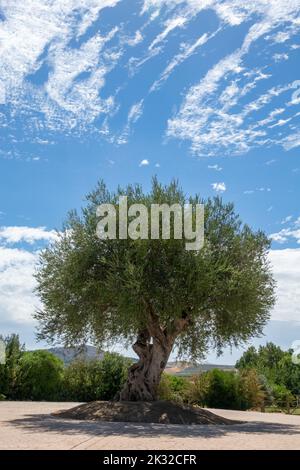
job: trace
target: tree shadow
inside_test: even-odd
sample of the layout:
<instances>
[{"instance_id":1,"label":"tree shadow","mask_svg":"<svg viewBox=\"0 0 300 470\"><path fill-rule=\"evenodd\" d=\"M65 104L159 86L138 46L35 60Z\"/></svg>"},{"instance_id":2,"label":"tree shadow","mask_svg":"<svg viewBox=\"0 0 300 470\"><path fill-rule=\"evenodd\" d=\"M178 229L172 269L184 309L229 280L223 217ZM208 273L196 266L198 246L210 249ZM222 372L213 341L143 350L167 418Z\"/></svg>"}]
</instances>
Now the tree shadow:
<instances>
[{"instance_id":1,"label":"tree shadow","mask_svg":"<svg viewBox=\"0 0 300 470\"><path fill-rule=\"evenodd\" d=\"M268 423L256 421L238 424L226 425L187 425L136 423L114 422L90 421L57 418L46 414L28 415L23 417L9 421L10 425L22 428L28 432L37 433L46 432L61 433L67 435L85 434L89 436L127 436L132 438L137 437L149 437L168 436L182 438L194 438L198 437L205 438L212 438L225 436L228 434L243 433L256 434L260 435L264 434L289 435L300 435L300 426L281 423Z\"/></svg>"}]
</instances>

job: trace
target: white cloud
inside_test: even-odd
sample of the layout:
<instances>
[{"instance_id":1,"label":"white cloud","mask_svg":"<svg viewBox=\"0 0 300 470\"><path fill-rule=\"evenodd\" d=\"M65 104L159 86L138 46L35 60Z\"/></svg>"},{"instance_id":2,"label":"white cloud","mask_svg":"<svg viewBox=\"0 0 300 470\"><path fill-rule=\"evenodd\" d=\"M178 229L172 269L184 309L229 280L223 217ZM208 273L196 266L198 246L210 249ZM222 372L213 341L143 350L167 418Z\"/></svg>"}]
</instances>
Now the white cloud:
<instances>
[{"instance_id":1,"label":"white cloud","mask_svg":"<svg viewBox=\"0 0 300 470\"><path fill-rule=\"evenodd\" d=\"M292 134L286 137L281 141L282 145L285 150L290 150L292 149L300 146L300 131L297 132Z\"/></svg>"},{"instance_id":2,"label":"white cloud","mask_svg":"<svg viewBox=\"0 0 300 470\"><path fill-rule=\"evenodd\" d=\"M105 44L111 40L117 29L113 30L104 37L97 33L78 48L69 47L70 40L79 40L89 27L98 17L103 8L115 6L120 0L87 0L84 4L78 0L66 0L52 3L47 0L3 0L1 6L5 20L0 24L0 49L1 65L0 80L1 100L14 108L28 113L35 111L45 114L49 126L62 126L65 118L65 127L83 122L88 124L100 113L105 113L114 106L111 97L101 100L98 92L103 86L106 73L112 68L118 59L118 55L106 49L105 54L102 52ZM35 85L27 79L29 75L33 75L44 65L48 65L50 72L45 86ZM81 73L86 73L87 77L77 80Z\"/></svg>"},{"instance_id":3,"label":"white cloud","mask_svg":"<svg viewBox=\"0 0 300 470\"><path fill-rule=\"evenodd\" d=\"M219 182L217 183L212 183L212 185L211 185L213 189L217 192L225 192L227 188L226 189L226 184L223 182Z\"/></svg>"},{"instance_id":4,"label":"white cloud","mask_svg":"<svg viewBox=\"0 0 300 470\"><path fill-rule=\"evenodd\" d=\"M149 161L148 159L143 159L139 164L140 167L144 166L148 166L150 162Z\"/></svg>"},{"instance_id":5,"label":"white cloud","mask_svg":"<svg viewBox=\"0 0 300 470\"><path fill-rule=\"evenodd\" d=\"M56 231L52 230L48 231L45 227L39 227L15 226L4 226L0 228L0 242L7 244L13 244L23 242L33 244L38 241L47 241L45 242L53 241L57 239L57 235Z\"/></svg>"},{"instance_id":6,"label":"white cloud","mask_svg":"<svg viewBox=\"0 0 300 470\"><path fill-rule=\"evenodd\" d=\"M141 32L142 31L138 31L140 30L136 31L134 37L126 39L127 44L128 44L133 47L142 42L143 40L143 36Z\"/></svg>"},{"instance_id":7,"label":"white cloud","mask_svg":"<svg viewBox=\"0 0 300 470\"><path fill-rule=\"evenodd\" d=\"M119 144L123 144L127 143L129 135L130 135L132 127L140 118L142 116L143 110L143 106L144 100L142 99L138 102L133 104L130 109L127 117L127 121L125 126L122 132L118 138L117 139L117 143Z\"/></svg>"},{"instance_id":8,"label":"white cloud","mask_svg":"<svg viewBox=\"0 0 300 470\"><path fill-rule=\"evenodd\" d=\"M271 192L271 188L260 187L256 189L258 190L257 191L263 192L267 191L265 192Z\"/></svg>"},{"instance_id":9,"label":"white cloud","mask_svg":"<svg viewBox=\"0 0 300 470\"><path fill-rule=\"evenodd\" d=\"M282 225L292 221L293 217L292 215L289 215L285 217L281 222Z\"/></svg>"},{"instance_id":10,"label":"white cloud","mask_svg":"<svg viewBox=\"0 0 300 470\"><path fill-rule=\"evenodd\" d=\"M279 31L274 35L272 39L276 42L281 43L283 43L287 41L290 37L290 36L289 32L285 31Z\"/></svg>"},{"instance_id":11,"label":"white cloud","mask_svg":"<svg viewBox=\"0 0 300 470\"><path fill-rule=\"evenodd\" d=\"M220 31L243 23L248 29L241 46L214 64L204 77L199 79L202 67L195 71L195 85L188 90L179 110L168 122L167 135L190 141L192 150L199 154L212 155L215 149L236 153L247 152L252 146L279 144L289 149L296 145L297 140L289 141L287 135L282 135L278 141L269 138L268 129L263 129L251 114L262 108L278 96L276 92L267 94L246 107L244 97L257 87L257 83L270 77L268 64L260 70L246 70L246 56L259 39L266 41L268 47L275 47L279 43L284 44L299 31L300 24L298 16L300 0L279 1L256 0L242 3L238 0L145 0L141 3L137 2L134 18L140 13L141 24L136 30L136 22L131 23L129 19L121 20L117 14L110 31L100 21L96 28L91 28L102 14L104 8L116 6L120 0L65 0L61 2L51 2L47 0L2 0L1 5L5 19L0 25L0 102L7 105L6 125L22 114L22 125L36 138L39 130L57 130L80 136L87 131L100 138L107 138L110 142L127 141L130 133L130 127L112 131L114 124L108 123L122 107L121 96L129 82L128 71L137 72L144 64L160 54L162 67L160 75L152 77L152 91L160 87L174 70ZM215 30L205 32L192 42L182 41L173 57L167 56L168 52L164 47L171 34L176 32L176 40L186 35L184 29L203 10L214 11L217 20ZM117 80L107 80L108 74L118 66ZM143 47L140 57L131 57L132 49L138 45L138 52ZM237 112L233 107L241 104L242 98L244 108ZM34 80L42 70L42 76L40 85ZM135 96L129 106L134 107L140 97ZM155 21L155 28L149 32L149 24ZM271 55L267 49L268 62Z\"/></svg>"},{"instance_id":12,"label":"white cloud","mask_svg":"<svg viewBox=\"0 0 300 470\"><path fill-rule=\"evenodd\" d=\"M290 215L289 215L281 221L281 225L286 225L290 223L290 226L280 230L279 232L273 233L270 236L271 239L276 242L282 244L293 241L296 241L299 245L300 243L300 216L297 218L292 222L294 216Z\"/></svg>"},{"instance_id":13,"label":"white cloud","mask_svg":"<svg viewBox=\"0 0 300 470\"><path fill-rule=\"evenodd\" d=\"M256 192L271 192L271 188L261 187L259 187L254 190L254 189L245 190L244 189L243 194L247 195L254 194Z\"/></svg>"},{"instance_id":14,"label":"white cloud","mask_svg":"<svg viewBox=\"0 0 300 470\"><path fill-rule=\"evenodd\" d=\"M0 310L1 322L29 323L33 322L32 314L39 305L39 301L34 293L34 289L36 285L35 280L33 276L38 255L37 253L33 253L24 250L0 247Z\"/></svg>"},{"instance_id":15,"label":"white cloud","mask_svg":"<svg viewBox=\"0 0 300 470\"><path fill-rule=\"evenodd\" d=\"M276 62L280 62L284 60L288 60L289 58L288 54L284 53L275 53L273 56L274 61Z\"/></svg>"},{"instance_id":16,"label":"white cloud","mask_svg":"<svg viewBox=\"0 0 300 470\"><path fill-rule=\"evenodd\" d=\"M162 73L159 79L154 82L150 89L150 92L154 91L160 88L163 82L167 80L175 68L196 52L198 48L202 46L210 39L215 36L220 29L219 28L216 32L210 35L206 33L202 35L197 39L195 43L191 44L182 44L181 47L182 51L176 55L174 57L169 63L165 69Z\"/></svg>"},{"instance_id":17,"label":"white cloud","mask_svg":"<svg viewBox=\"0 0 300 470\"><path fill-rule=\"evenodd\" d=\"M105 82L105 76L111 69L119 58L119 53L111 51L108 56L108 60L100 60L99 57L106 43L111 40L117 31L116 27L107 35L102 38L99 34L94 36L86 42L78 49L66 49L65 44L57 45L54 50L50 52L49 62L53 70L50 74L45 88L48 96L60 109L73 114L79 116L83 115L84 119L89 122L94 120L99 114L107 112L113 105L113 101L111 97L103 101L99 96L99 92ZM77 82L76 79L80 74L85 72L89 73L88 77Z\"/></svg>"},{"instance_id":18,"label":"white cloud","mask_svg":"<svg viewBox=\"0 0 300 470\"><path fill-rule=\"evenodd\" d=\"M161 42L175 29L179 27L183 27L187 20L187 18L183 17L176 17L166 21L165 25L165 29L153 40L149 47L149 51L153 49Z\"/></svg>"},{"instance_id":19,"label":"white cloud","mask_svg":"<svg viewBox=\"0 0 300 470\"><path fill-rule=\"evenodd\" d=\"M276 291L277 297L277 301L274 309L272 313L272 320L293 321L299 321L300 315L300 305L299 301L300 295L300 249L284 249L282 250L271 250L269 256L272 268L277 285Z\"/></svg>"},{"instance_id":20,"label":"white cloud","mask_svg":"<svg viewBox=\"0 0 300 470\"><path fill-rule=\"evenodd\" d=\"M222 167L221 167L217 164L213 165L208 165L208 169L211 169L217 171L222 171Z\"/></svg>"},{"instance_id":21,"label":"white cloud","mask_svg":"<svg viewBox=\"0 0 300 470\"><path fill-rule=\"evenodd\" d=\"M270 75L260 73L253 81L249 80L249 72L245 72L245 58L255 43L280 26L284 28L288 25L291 29L285 29L286 33L290 36L300 29L298 15L300 4L299 0L285 2L256 0L250 3L241 5L238 1L229 1L225 3L216 1L213 5L209 1L209 6L219 14L223 11L222 19L226 21L225 11L228 15L227 21L232 24L256 18L254 23L250 26L241 46L214 65L198 83L189 89L178 112L168 122L167 135L173 137L190 141L192 152L201 155L212 155L221 150L233 153L244 153L254 146L277 144L282 144L274 139L269 138L267 130L258 126L251 118L250 114L257 111L292 87L291 85L270 89L253 102L247 105L238 113L228 113L229 109L238 104L241 98L256 86L258 80L267 79ZM190 8L198 2L186 1ZM246 83L241 87L239 82L246 79ZM224 82L229 84L224 92ZM291 148L289 142L284 145Z\"/></svg>"}]
</instances>

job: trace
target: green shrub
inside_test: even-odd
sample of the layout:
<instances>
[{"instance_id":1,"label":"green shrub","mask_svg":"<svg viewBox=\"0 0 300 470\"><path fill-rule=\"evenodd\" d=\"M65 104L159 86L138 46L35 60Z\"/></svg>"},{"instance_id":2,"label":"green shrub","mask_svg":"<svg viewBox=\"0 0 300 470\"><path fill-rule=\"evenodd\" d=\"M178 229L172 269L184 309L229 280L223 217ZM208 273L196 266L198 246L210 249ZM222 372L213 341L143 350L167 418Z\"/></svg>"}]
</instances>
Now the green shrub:
<instances>
[{"instance_id":1,"label":"green shrub","mask_svg":"<svg viewBox=\"0 0 300 470\"><path fill-rule=\"evenodd\" d=\"M102 360L79 360L72 363L65 369L63 385L63 399L77 401L110 400L114 398L121 389L127 377L128 368L131 364L130 360L116 353L105 353Z\"/></svg>"},{"instance_id":2,"label":"green shrub","mask_svg":"<svg viewBox=\"0 0 300 470\"><path fill-rule=\"evenodd\" d=\"M262 407L264 403L264 392L261 386L259 377L254 369L245 370L241 373L230 372L214 369L193 378L189 391L188 401L193 404L215 408L234 409L244 410L254 408Z\"/></svg>"},{"instance_id":3,"label":"green shrub","mask_svg":"<svg viewBox=\"0 0 300 470\"><path fill-rule=\"evenodd\" d=\"M237 376L234 372L225 372L218 369L214 369L208 372L209 378L209 391L206 397L206 403L208 407L216 408L233 409L240 409L240 405L239 386Z\"/></svg>"},{"instance_id":4,"label":"green shrub","mask_svg":"<svg viewBox=\"0 0 300 470\"><path fill-rule=\"evenodd\" d=\"M21 357L24 351L24 345L21 345L19 338L19 336L15 334L12 334L4 338L1 335L0 338L5 342L5 363L0 365L0 394L4 395L9 399L15 399L17 394L17 382L18 364Z\"/></svg>"},{"instance_id":5,"label":"green shrub","mask_svg":"<svg viewBox=\"0 0 300 470\"><path fill-rule=\"evenodd\" d=\"M273 390L274 401L274 405L275 405L280 408L283 409L287 412L289 412L292 405L295 399L294 395L293 395L289 389L288 389L283 385L274 384L272 388Z\"/></svg>"},{"instance_id":6,"label":"green shrub","mask_svg":"<svg viewBox=\"0 0 300 470\"><path fill-rule=\"evenodd\" d=\"M193 377L192 381L189 388L188 395L188 399L189 403L198 405L202 407L207 406L207 402L210 389L210 373L203 373Z\"/></svg>"},{"instance_id":7,"label":"green shrub","mask_svg":"<svg viewBox=\"0 0 300 470\"><path fill-rule=\"evenodd\" d=\"M158 396L160 400L168 400L172 401L183 402L188 401L189 382L186 378L182 377L175 376L165 373L162 376L159 386L158 392Z\"/></svg>"},{"instance_id":8,"label":"green shrub","mask_svg":"<svg viewBox=\"0 0 300 470\"><path fill-rule=\"evenodd\" d=\"M238 384L238 392L239 409L243 410L252 409L256 409L258 408L263 409L265 405L266 393L262 385L260 377L255 369L250 369L246 370L242 370L237 376Z\"/></svg>"},{"instance_id":9,"label":"green shrub","mask_svg":"<svg viewBox=\"0 0 300 470\"><path fill-rule=\"evenodd\" d=\"M18 363L17 384L17 399L34 400L56 400L60 397L63 374L63 362L50 352L43 350L37 350L35 351L23 353Z\"/></svg>"}]
</instances>

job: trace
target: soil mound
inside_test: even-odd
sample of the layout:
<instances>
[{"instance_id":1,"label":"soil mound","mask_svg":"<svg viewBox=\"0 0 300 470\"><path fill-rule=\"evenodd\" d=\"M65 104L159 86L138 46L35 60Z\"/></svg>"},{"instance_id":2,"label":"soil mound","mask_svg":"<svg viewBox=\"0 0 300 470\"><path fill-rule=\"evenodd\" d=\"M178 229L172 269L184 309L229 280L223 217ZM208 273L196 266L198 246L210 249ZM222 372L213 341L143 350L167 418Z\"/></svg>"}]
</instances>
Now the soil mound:
<instances>
[{"instance_id":1,"label":"soil mound","mask_svg":"<svg viewBox=\"0 0 300 470\"><path fill-rule=\"evenodd\" d=\"M149 423L182 424L208 424L212 425L216 424L220 425L239 424L242 422L227 419L219 416L207 410L193 406L189 406L167 401L140 402L112 401L95 401L80 405L70 409L53 413L53 416L71 419L86 420L94 420L114 422Z\"/></svg>"}]
</instances>

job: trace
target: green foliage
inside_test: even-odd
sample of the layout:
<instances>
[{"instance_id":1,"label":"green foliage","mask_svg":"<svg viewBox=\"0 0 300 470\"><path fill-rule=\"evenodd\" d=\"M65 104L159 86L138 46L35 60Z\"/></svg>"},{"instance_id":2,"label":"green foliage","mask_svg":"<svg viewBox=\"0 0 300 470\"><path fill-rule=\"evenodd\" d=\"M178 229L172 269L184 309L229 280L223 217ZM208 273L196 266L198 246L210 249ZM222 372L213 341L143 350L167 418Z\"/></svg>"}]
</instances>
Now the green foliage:
<instances>
[{"instance_id":1,"label":"green foliage","mask_svg":"<svg viewBox=\"0 0 300 470\"><path fill-rule=\"evenodd\" d=\"M285 386L281 384L281 385L276 384L271 388L273 389L274 403L278 408L280 408L285 409L288 413L290 409L295 399L295 398L290 390L288 390Z\"/></svg>"},{"instance_id":2,"label":"green foliage","mask_svg":"<svg viewBox=\"0 0 300 470\"><path fill-rule=\"evenodd\" d=\"M239 373L224 371L218 369L214 369L193 378L189 391L188 400L190 403L214 408L233 409L244 410L261 407L263 406L265 394L261 386L259 378L255 370L251 369Z\"/></svg>"},{"instance_id":3,"label":"green foliage","mask_svg":"<svg viewBox=\"0 0 300 470\"><path fill-rule=\"evenodd\" d=\"M219 350L226 344L236 345L261 332L269 316L269 312L274 300L273 291L274 285L267 258L269 241L262 232L255 232L241 222L232 204L226 204L219 198L202 201L199 196L187 198L176 181L164 187L154 178L150 193L144 193L140 185L136 185L110 192L101 180L95 190L87 196L87 204L80 215L75 212L70 213L58 240L41 254L37 275L38 289L44 308L36 314L40 327L40 338L51 340L58 338L67 344L81 344L90 339L103 347L108 343L122 340L130 341L147 327L153 313L158 317L161 328L166 332L173 332L179 320L185 320L185 327L176 333L179 353L186 353L191 359L200 358L210 342ZM205 246L198 252L186 251L184 239L180 240L99 240L96 235L96 207L103 203L117 203L119 195L128 195L128 205L141 202L149 208L154 203L180 204L205 202Z\"/></svg>"},{"instance_id":4,"label":"green foliage","mask_svg":"<svg viewBox=\"0 0 300 470\"><path fill-rule=\"evenodd\" d=\"M255 409L259 408L264 409L265 405L268 395L261 377L254 368L241 371L237 376L238 378L238 389L240 406L239 409L245 410L254 408Z\"/></svg>"},{"instance_id":5,"label":"green foliage","mask_svg":"<svg viewBox=\"0 0 300 470\"><path fill-rule=\"evenodd\" d=\"M0 364L0 394L2 394L8 398L13 399L16 397L17 391L17 385L18 363L22 354L24 350L24 345L21 345L18 335L13 334L5 338L1 337L5 344L5 353L6 357L5 364Z\"/></svg>"},{"instance_id":6,"label":"green foliage","mask_svg":"<svg viewBox=\"0 0 300 470\"><path fill-rule=\"evenodd\" d=\"M197 405L203 407L207 406L207 400L210 392L210 388L211 384L210 377L212 375L208 372L195 376L192 380L191 385L189 389L188 398L189 403Z\"/></svg>"},{"instance_id":7,"label":"green foliage","mask_svg":"<svg viewBox=\"0 0 300 470\"><path fill-rule=\"evenodd\" d=\"M17 385L17 396L19 399L38 400L56 400L60 397L63 374L63 362L55 356L49 352L44 350L38 350L30 352L24 352L18 362Z\"/></svg>"},{"instance_id":8,"label":"green foliage","mask_svg":"<svg viewBox=\"0 0 300 470\"><path fill-rule=\"evenodd\" d=\"M280 360L277 367L278 371L278 378L276 383L284 384L286 388L290 390L292 394L296 395L300 395L300 368L299 364L294 364L292 360L292 351L284 352L284 356Z\"/></svg>"},{"instance_id":9,"label":"green foliage","mask_svg":"<svg viewBox=\"0 0 300 470\"><path fill-rule=\"evenodd\" d=\"M250 346L243 354L240 359L236 362L235 366L237 369L241 369L252 368L257 367L258 363L258 353L255 347L254 346Z\"/></svg>"},{"instance_id":10,"label":"green foliage","mask_svg":"<svg viewBox=\"0 0 300 470\"><path fill-rule=\"evenodd\" d=\"M214 369L208 372L209 376L210 383L209 392L206 398L206 402L208 407L216 408L233 409L240 409L239 402L239 393L237 376L232 372L225 372L218 369Z\"/></svg>"},{"instance_id":11,"label":"green foliage","mask_svg":"<svg viewBox=\"0 0 300 470\"><path fill-rule=\"evenodd\" d=\"M190 387L189 381L185 378L171 375L164 373L160 382L159 386L158 395L160 400L167 400L180 402L187 401L188 397L189 385Z\"/></svg>"},{"instance_id":12,"label":"green foliage","mask_svg":"<svg viewBox=\"0 0 300 470\"><path fill-rule=\"evenodd\" d=\"M292 362L292 350L284 351L279 347L272 343L268 343L264 346L260 346L257 351L253 346L247 350L236 364L237 369L255 368L260 374L265 376L270 385L282 385L291 391L292 394L296 395L300 395L300 367Z\"/></svg>"},{"instance_id":13,"label":"green foliage","mask_svg":"<svg viewBox=\"0 0 300 470\"><path fill-rule=\"evenodd\" d=\"M102 400L110 400L114 398L121 389L126 379L128 369L132 362L116 353L105 353L104 357L101 361L97 360L79 360L72 363L67 367L64 374L63 391L63 398L66 400L83 401Z\"/></svg>"}]
</instances>

